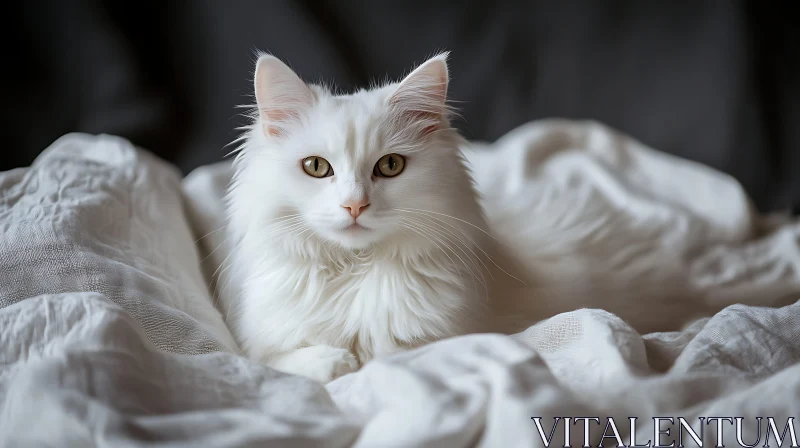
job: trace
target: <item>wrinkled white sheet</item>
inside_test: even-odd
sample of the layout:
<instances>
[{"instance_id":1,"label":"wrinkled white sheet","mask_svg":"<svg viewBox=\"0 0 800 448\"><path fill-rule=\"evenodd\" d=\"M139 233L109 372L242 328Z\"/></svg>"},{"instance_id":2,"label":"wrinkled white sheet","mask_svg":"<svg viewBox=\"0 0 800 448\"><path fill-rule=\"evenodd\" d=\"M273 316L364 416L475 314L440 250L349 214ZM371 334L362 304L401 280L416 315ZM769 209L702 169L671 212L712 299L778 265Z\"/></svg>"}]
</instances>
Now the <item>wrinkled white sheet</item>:
<instances>
[{"instance_id":1,"label":"wrinkled white sheet","mask_svg":"<svg viewBox=\"0 0 800 448\"><path fill-rule=\"evenodd\" d=\"M322 387L302 378L281 374L236 356L232 338L214 307L206 287L224 256L221 199L230 172L226 163L198 169L183 182L184 205L178 172L121 139L105 136L69 135L56 142L30 167L0 174L0 446L376 446L542 446L531 417L542 416L546 432L554 417L640 417L639 433L653 435L646 420L653 417L739 416L751 430L758 415L782 422L800 411L800 223L768 222L754 214L738 183L714 170L661 154L598 124L552 120L525 125L489 147L469 152L489 215L498 226L531 225L547 205L565 201L589 205L575 219L599 221L609 238L658 238L667 264L680 260L691 265L688 281L704 290L752 305L734 305L679 332L641 335L616 316L601 310L585 309L557 315L515 336L475 335L454 338L371 362L361 370ZM578 425L572 433L574 447L584 443ZM591 443L597 447L603 428L594 428ZM728 424L725 440L736 440L733 428ZM757 307L786 300L784 307ZM705 431L706 440L714 441L714 431Z\"/></svg>"}]
</instances>

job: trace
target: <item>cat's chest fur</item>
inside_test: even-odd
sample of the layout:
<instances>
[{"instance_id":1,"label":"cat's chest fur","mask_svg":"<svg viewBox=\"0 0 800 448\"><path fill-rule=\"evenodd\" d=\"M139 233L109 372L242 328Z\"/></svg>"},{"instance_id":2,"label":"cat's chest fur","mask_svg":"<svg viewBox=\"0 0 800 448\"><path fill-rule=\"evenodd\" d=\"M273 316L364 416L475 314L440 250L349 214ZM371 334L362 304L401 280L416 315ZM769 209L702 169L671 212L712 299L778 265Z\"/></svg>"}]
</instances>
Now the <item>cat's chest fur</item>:
<instances>
[{"instance_id":1,"label":"cat's chest fur","mask_svg":"<svg viewBox=\"0 0 800 448\"><path fill-rule=\"evenodd\" d=\"M261 335L242 342L251 356L257 357L260 352L276 346L286 350L305 345L327 344L351 350L363 363L375 356L414 346L437 339L467 332L472 323L468 316L479 307L484 290L475 278L449 264L428 255L411 257L367 256L362 258L334 259L323 257L308 259L286 257L276 254L265 259L246 281L240 324L247 334Z\"/></svg>"}]
</instances>

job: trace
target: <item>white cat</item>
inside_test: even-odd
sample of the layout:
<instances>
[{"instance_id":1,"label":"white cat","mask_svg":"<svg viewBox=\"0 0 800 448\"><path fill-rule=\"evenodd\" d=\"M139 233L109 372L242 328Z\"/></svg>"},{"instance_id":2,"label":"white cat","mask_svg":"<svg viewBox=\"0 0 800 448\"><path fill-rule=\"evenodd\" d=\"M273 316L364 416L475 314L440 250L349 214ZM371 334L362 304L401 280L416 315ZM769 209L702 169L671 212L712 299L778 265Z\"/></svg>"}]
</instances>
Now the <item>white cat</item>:
<instances>
[{"instance_id":1,"label":"white cat","mask_svg":"<svg viewBox=\"0 0 800 448\"><path fill-rule=\"evenodd\" d=\"M336 95L322 87L305 84L289 67L270 55L259 58L254 76L257 111L234 163L235 175L228 194L228 231L235 244L222 288L223 311L245 353L279 370L325 382L352 371L373 357L459 334L491 331L509 333L520 331L539 320L583 307L602 308L621 317L640 333L672 330L739 300L740 296L723 297L692 280L691 258L637 227L598 202L494 197L483 205L493 219L487 223L460 148L465 142L450 126L447 103L448 73L445 53L430 59L398 83L349 95ZM534 209L536 222L519 218L531 215ZM488 235L489 225L498 241Z\"/></svg>"},{"instance_id":2,"label":"white cat","mask_svg":"<svg viewBox=\"0 0 800 448\"><path fill-rule=\"evenodd\" d=\"M460 135L450 127L447 103L448 73L445 53L429 59L399 83L348 95L336 95L323 87L305 84L289 67L271 55L258 58L254 81L258 112L235 161L236 174L228 194L230 229L237 241L233 267L241 281L241 294L235 298L229 316L234 332L247 355L280 370L326 382L354 370L373 357L447 337L488 328L487 300L487 267L494 263L485 253L487 246L486 225L470 176L459 151Z\"/></svg>"}]
</instances>

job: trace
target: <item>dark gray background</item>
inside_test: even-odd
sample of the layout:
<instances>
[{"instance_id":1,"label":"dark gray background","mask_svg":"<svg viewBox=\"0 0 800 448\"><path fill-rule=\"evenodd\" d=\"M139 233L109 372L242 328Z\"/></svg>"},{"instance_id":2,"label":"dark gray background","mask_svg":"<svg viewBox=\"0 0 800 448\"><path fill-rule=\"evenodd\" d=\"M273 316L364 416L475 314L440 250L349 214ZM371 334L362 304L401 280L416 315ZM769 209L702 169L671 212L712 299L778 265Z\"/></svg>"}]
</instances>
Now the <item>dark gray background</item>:
<instances>
[{"instance_id":1,"label":"dark gray background","mask_svg":"<svg viewBox=\"0 0 800 448\"><path fill-rule=\"evenodd\" d=\"M199 165L220 160L243 121L235 105L249 102L254 49L269 51L288 62L308 81L328 80L347 90L368 85L371 79L395 78L439 49L451 50L451 98L458 101L464 120L457 124L469 138L492 141L523 122L542 117L589 118L605 122L656 148L710 165L736 176L764 211L800 205L800 16L791 2L700 1L676 2L642 0L424 1L334 0L327 1L117 0L45 0L13 3L5 15L5 59L1 73L3 137L0 170L26 165L55 138L69 131L102 132L125 136L181 167L186 172Z\"/></svg>"}]
</instances>

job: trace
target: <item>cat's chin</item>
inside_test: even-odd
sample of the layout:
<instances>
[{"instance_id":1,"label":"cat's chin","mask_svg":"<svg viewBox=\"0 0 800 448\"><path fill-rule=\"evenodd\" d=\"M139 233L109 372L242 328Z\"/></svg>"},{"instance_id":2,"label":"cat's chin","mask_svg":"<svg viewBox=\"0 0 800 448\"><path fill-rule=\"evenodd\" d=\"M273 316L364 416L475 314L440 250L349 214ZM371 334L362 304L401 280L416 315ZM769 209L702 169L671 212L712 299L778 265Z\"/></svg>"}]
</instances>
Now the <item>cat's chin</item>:
<instances>
[{"instance_id":1,"label":"cat's chin","mask_svg":"<svg viewBox=\"0 0 800 448\"><path fill-rule=\"evenodd\" d=\"M330 232L327 236L329 240L336 243L343 248L351 250L362 250L370 247L381 239L380 232L365 226L355 223L348 226Z\"/></svg>"}]
</instances>

